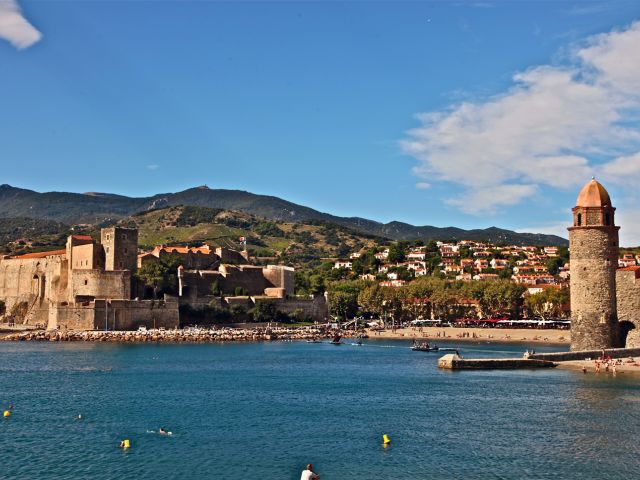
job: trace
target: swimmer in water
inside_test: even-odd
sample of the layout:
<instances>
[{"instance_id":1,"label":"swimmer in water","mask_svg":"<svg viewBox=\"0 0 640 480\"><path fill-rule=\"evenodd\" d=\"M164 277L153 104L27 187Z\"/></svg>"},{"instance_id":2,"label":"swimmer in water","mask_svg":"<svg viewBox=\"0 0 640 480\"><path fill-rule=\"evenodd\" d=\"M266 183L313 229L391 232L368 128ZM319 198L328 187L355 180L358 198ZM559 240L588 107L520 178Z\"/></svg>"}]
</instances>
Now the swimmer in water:
<instances>
[{"instance_id":1,"label":"swimmer in water","mask_svg":"<svg viewBox=\"0 0 640 480\"><path fill-rule=\"evenodd\" d=\"M169 433L162 427L160 427L158 431L159 434L163 435L167 435Z\"/></svg>"}]
</instances>

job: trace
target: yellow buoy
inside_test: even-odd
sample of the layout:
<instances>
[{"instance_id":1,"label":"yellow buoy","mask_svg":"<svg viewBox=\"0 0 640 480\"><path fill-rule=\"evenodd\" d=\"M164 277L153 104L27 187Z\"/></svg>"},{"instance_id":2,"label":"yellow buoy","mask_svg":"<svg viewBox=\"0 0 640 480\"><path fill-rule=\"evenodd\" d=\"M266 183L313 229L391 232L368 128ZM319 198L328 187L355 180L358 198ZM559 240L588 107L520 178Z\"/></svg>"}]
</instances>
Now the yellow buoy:
<instances>
[{"instance_id":1,"label":"yellow buoy","mask_svg":"<svg viewBox=\"0 0 640 480\"><path fill-rule=\"evenodd\" d=\"M383 434L383 444L386 445L391 443L391 442L387 434Z\"/></svg>"},{"instance_id":2,"label":"yellow buoy","mask_svg":"<svg viewBox=\"0 0 640 480\"><path fill-rule=\"evenodd\" d=\"M5 410L3 414L4 417L10 417L11 413L9 410Z\"/></svg>"},{"instance_id":3,"label":"yellow buoy","mask_svg":"<svg viewBox=\"0 0 640 480\"><path fill-rule=\"evenodd\" d=\"M129 439L125 439L121 442L120 446L121 448L126 449L130 448L130 441Z\"/></svg>"}]
</instances>

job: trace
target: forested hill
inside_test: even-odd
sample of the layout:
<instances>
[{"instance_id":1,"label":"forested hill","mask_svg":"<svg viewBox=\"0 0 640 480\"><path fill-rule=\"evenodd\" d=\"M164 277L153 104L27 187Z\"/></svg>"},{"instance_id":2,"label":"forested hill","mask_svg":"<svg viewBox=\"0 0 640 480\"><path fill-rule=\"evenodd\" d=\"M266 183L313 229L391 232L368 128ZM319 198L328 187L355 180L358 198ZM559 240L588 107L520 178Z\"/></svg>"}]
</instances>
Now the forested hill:
<instances>
[{"instance_id":1,"label":"forested hill","mask_svg":"<svg viewBox=\"0 0 640 480\"><path fill-rule=\"evenodd\" d=\"M25 217L58 221L69 225L110 223L137 213L169 206L186 205L239 211L274 221L299 222L314 220L333 223L367 234L397 240L459 240L464 239L481 241L485 240L495 243L549 245L567 245L567 240L558 236L532 233L520 233L493 227L486 229L466 230L453 227L415 226L400 222L383 223L356 217L339 217L296 204L277 197L260 195L238 190L212 189L205 186L188 189L184 191L137 198L105 193L84 193L52 192L41 193L30 190L0 184L0 218Z\"/></svg>"}]
</instances>

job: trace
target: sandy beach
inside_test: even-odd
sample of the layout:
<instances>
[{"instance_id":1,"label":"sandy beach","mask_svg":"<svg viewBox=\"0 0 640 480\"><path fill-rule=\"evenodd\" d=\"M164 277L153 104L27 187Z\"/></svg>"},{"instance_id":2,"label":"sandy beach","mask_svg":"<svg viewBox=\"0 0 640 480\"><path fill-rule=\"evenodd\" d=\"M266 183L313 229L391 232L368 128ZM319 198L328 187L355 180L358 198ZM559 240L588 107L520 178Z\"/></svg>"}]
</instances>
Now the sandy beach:
<instances>
[{"instance_id":1,"label":"sandy beach","mask_svg":"<svg viewBox=\"0 0 640 480\"><path fill-rule=\"evenodd\" d=\"M504 342L528 344L570 344L570 330L546 329L507 329L485 328L466 328L448 327L444 328L432 327L411 328L401 328L393 330L389 329L383 331L367 330L367 334L372 338L404 339L411 340L415 339L442 340L468 341L472 342L483 341Z\"/></svg>"},{"instance_id":2,"label":"sandy beach","mask_svg":"<svg viewBox=\"0 0 640 480\"><path fill-rule=\"evenodd\" d=\"M582 360L559 362L557 368L576 370L581 370L586 374L591 375L614 376L626 373L640 374L640 357L628 357L617 360L615 359L610 362L608 366L601 361L591 360Z\"/></svg>"}]
</instances>

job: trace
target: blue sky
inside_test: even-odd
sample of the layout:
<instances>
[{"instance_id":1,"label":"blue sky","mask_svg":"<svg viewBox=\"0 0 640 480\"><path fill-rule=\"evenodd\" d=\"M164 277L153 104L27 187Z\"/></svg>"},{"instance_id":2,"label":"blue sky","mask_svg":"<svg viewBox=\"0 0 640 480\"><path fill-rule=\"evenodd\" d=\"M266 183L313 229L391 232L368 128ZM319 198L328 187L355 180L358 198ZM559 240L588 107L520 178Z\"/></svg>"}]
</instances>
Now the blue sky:
<instances>
[{"instance_id":1,"label":"blue sky","mask_svg":"<svg viewBox=\"0 0 640 480\"><path fill-rule=\"evenodd\" d=\"M617 205L625 243L640 244L640 228L630 225L638 212L635 181L640 179L640 144L637 113L640 105L640 49L631 47L640 36L640 5L636 2L315 2L51 1L0 0L0 182L37 190L100 191L139 196L184 189L201 184L274 195L333 214L426 225L480 228L493 225L524 231L563 232L579 188L594 174L606 185Z\"/></svg>"}]
</instances>

